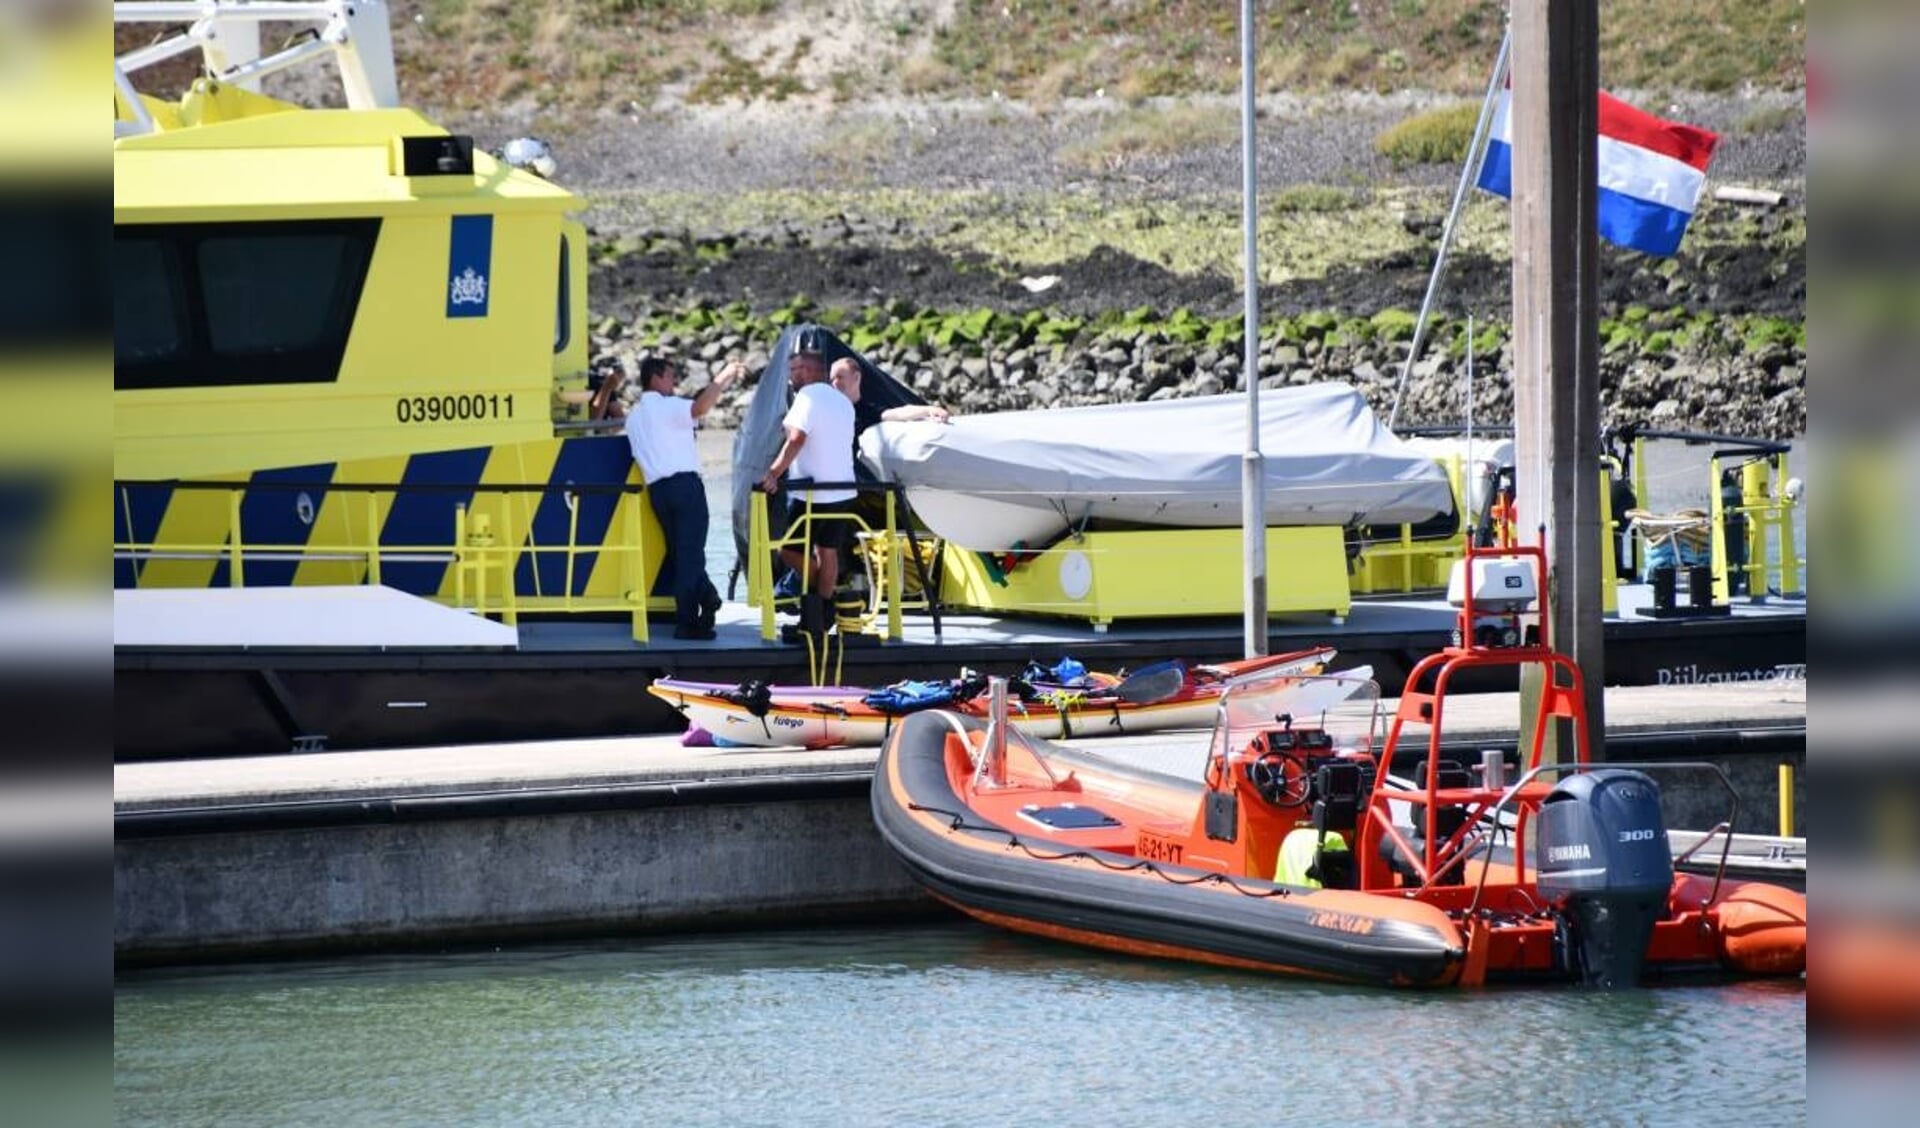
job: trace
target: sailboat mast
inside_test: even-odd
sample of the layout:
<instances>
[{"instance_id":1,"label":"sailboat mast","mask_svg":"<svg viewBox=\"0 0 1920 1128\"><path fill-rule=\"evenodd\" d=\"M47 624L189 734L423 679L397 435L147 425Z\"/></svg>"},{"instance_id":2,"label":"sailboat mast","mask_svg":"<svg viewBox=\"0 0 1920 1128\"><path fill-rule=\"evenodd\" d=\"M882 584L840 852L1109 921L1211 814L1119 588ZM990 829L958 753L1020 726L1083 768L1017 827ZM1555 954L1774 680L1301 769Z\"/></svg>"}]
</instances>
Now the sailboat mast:
<instances>
[{"instance_id":1,"label":"sailboat mast","mask_svg":"<svg viewBox=\"0 0 1920 1128\"><path fill-rule=\"evenodd\" d=\"M1399 414L1414 366L1423 346L1452 241L1471 186L1477 180L1485 152L1496 100L1505 84L1509 70L1512 39L1510 26L1503 37L1468 148L1454 196L1444 224L1439 244L1388 417L1388 429L1396 429Z\"/></svg>"}]
</instances>

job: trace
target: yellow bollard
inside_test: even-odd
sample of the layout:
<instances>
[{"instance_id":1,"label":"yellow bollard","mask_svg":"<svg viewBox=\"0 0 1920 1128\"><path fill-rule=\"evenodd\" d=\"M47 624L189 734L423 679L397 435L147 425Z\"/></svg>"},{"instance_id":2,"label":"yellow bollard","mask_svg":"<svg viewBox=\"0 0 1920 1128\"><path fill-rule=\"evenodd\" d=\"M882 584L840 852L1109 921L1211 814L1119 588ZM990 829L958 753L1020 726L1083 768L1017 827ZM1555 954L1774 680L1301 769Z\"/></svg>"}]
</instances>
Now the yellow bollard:
<instances>
[{"instance_id":1,"label":"yellow bollard","mask_svg":"<svg viewBox=\"0 0 1920 1128\"><path fill-rule=\"evenodd\" d=\"M626 511L625 546L623 573L626 598L630 606L631 637L642 644L650 642L650 628L647 614L649 593L642 588L645 583L645 549L643 520L640 502L642 494L638 492L629 492L622 495Z\"/></svg>"},{"instance_id":2,"label":"yellow bollard","mask_svg":"<svg viewBox=\"0 0 1920 1128\"><path fill-rule=\"evenodd\" d=\"M768 495L758 490L752 490L749 499L750 523L748 571L749 601L758 606L761 614L761 636L764 641L772 641L776 636L776 626L771 565L772 551L768 509Z\"/></svg>"},{"instance_id":3,"label":"yellow bollard","mask_svg":"<svg viewBox=\"0 0 1920 1128\"><path fill-rule=\"evenodd\" d=\"M1780 837L1794 837L1794 768L1790 762L1782 762L1778 767L1778 813L1779 833Z\"/></svg>"},{"instance_id":4,"label":"yellow bollard","mask_svg":"<svg viewBox=\"0 0 1920 1128\"><path fill-rule=\"evenodd\" d=\"M467 556L466 552L467 506L463 503L457 503L455 509L454 554L454 607L464 607L466 599Z\"/></svg>"},{"instance_id":5,"label":"yellow bollard","mask_svg":"<svg viewBox=\"0 0 1920 1128\"><path fill-rule=\"evenodd\" d=\"M1604 615L1616 615L1618 611L1617 541L1614 531L1614 514L1612 510L1612 475L1604 465L1599 474L1599 509L1602 534L1600 538L1601 548L1602 610Z\"/></svg>"},{"instance_id":6,"label":"yellow bollard","mask_svg":"<svg viewBox=\"0 0 1920 1128\"><path fill-rule=\"evenodd\" d=\"M1720 459L1716 456L1709 460L1709 481L1710 551L1713 603L1719 605L1730 601L1732 588L1729 574L1730 564L1725 533L1725 514L1723 494L1720 488L1721 474Z\"/></svg>"},{"instance_id":7,"label":"yellow bollard","mask_svg":"<svg viewBox=\"0 0 1920 1128\"><path fill-rule=\"evenodd\" d=\"M1778 460L1775 492L1779 516L1778 529L1780 545L1781 594L1789 596L1803 595L1792 513L1795 503L1793 493L1789 488L1789 456L1782 454Z\"/></svg>"},{"instance_id":8,"label":"yellow bollard","mask_svg":"<svg viewBox=\"0 0 1920 1128\"><path fill-rule=\"evenodd\" d=\"M230 565L229 586L236 589L244 587L243 559L244 555L242 512L244 489L235 489L228 492L229 508L229 559Z\"/></svg>"},{"instance_id":9,"label":"yellow bollard","mask_svg":"<svg viewBox=\"0 0 1920 1128\"><path fill-rule=\"evenodd\" d=\"M889 488L885 495L887 540L885 597L887 602L886 637L892 641L899 641L903 637L901 605L904 599L904 572L903 537L897 525L896 500L893 490Z\"/></svg>"},{"instance_id":10,"label":"yellow bollard","mask_svg":"<svg viewBox=\"0 0 1920 1128\"><path fill-rule=\"evenodd\" d=\"M368 529L367 542L368 568L368 584L376 586L383 584L380 538L381 522L379 510L379 495L370 490L367 494Z\"/></svg>"},{"instance_id":11,"label":"yellow bollard","mask_svg":"<svg viewBox=\"0 0 1920 1128\"><path fill-rule=\"evenodd\" d=\"M488 614L488 573L496 564L494 557L495 538L492 531L492 517L486 512L467 511L463 551L471 554L472 560L470 566L474 572L476 609L483 615ZM513 625L516 619L509 590L503 598L503 621Z\"/></svg>"},{"instance_id":12,"label":"yellow bollard","mask_svg":"<svg viewBox=\"0 0 1920 1128\"><path fill-rule=\"evenodd\" d=\"M1741 505L1748 518L1746 533L1748 543L1747 570L1747 591L1750 598L1760 601L1768 594L1767 569L1768 529L1774 522L1778 512L1772 507L1768 460L1756 458L1743 465L1741 473Z\"/></svg>"},{"instance_id":13,"label":"yellow bollard","mask_svg":"<svg viewBox=\"0 0 1920 1128\"><path fill-rule=\"evenodd\" d=\"M488 613L487 572L489 566L488 549L491 543L491 522L486 514L463 510L465 516L463 524L462 557L465 566L473 574L475 609L483 616Z\"/></svg>"}]
</instances>

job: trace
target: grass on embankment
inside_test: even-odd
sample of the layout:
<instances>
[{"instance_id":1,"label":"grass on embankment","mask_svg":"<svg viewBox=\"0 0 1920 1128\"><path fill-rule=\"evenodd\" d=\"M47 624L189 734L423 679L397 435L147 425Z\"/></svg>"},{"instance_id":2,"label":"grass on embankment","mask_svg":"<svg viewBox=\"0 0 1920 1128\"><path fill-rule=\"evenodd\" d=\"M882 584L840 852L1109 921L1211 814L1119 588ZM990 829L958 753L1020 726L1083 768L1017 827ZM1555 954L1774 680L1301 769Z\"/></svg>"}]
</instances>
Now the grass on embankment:
<instances>
[{"instance_id":1,"label":"grass on embankment","mask_svg":"<svg viewBox=\"0 0 1920 1128\"><path fill-rule=\"evenodd\" d=\"M691 102L820 100L838 102L871 94L947 97L1002 96L1038 102L1100 94L1129 102L1155 96L1232 93L1239 86L1238 7L1209 0L669 0L393 0L396 54L408 99L432 111L471 110L521 99L553 110L648 106L663 92ZM1260 5L1259 80L1263 92L1308 94L1417 88L1471 96L1482 90L1502 31L1503 6L1479 0L1278 0ZM1609 0L1602 10L1602 80L1608 87L1665 90L1797 89L1804 83L1804 8L1799 0ZM858 46L832 54L820 48L829 32Z\"/></svg>"},{"instance_id":2,"label":"grass on embankment","mask_svg":"<svg viewBox=\"0 0 1920 1128\"><path fill-rule=\"evenodd\" d=\"M602 240L601 255L646 250L632 241L637 232L741 233L787 226L802 228L856 213L876 222L870 238L893 247L928 245L951 254L978 253L1011 277L1111 248L1179 274L1240 278L1241 235L1239 198L1120 202L1091 192L1020 196L981 191L878 190L840 192L817 190L744 192L723 196L701 193L601 193L594 195L588 219ZM1436 228L1448 205L1447 190L1301 185L1264 194L1258 254L1262 280L1270 285L1320 277L1341 266L1409 255L1424 270L1434 250L1429 228ZM1805 245L1805 213L1793 213L1771 234L1762 233L1762 214L1705 199L1683 247L1687 254L1700 254L1715 246L1763 243L1773 253L1785 254ZM1510 255L1510 213L1504 201L1472 195L1455 236L1454 252L1479 252L1500 261ZM717 241L711 254L724 257L726 248Z\"/></svg>"}]
</instances>

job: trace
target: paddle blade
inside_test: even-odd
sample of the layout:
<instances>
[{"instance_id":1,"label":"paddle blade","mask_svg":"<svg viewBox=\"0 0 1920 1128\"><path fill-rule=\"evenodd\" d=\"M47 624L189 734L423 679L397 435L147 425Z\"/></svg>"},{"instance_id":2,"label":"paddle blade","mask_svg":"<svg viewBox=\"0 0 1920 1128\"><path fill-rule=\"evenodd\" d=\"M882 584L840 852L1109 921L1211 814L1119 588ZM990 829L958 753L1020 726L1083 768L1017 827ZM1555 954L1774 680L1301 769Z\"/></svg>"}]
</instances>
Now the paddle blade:
<instances>
[{"instance_id":1,"label":"paddle blade","mask_svg":"<svg viewBox=\"0 0 1920 1128\"><path fill-rule=\"evenodd\" d=\"M1184 662L1174 659L1150 665L1126 677L1110 690L1113 695L1129 703L1138 705L1151 704L1166 700L1179 693L1186 683L1187 676Z\"/></svg>"}]
</instances>

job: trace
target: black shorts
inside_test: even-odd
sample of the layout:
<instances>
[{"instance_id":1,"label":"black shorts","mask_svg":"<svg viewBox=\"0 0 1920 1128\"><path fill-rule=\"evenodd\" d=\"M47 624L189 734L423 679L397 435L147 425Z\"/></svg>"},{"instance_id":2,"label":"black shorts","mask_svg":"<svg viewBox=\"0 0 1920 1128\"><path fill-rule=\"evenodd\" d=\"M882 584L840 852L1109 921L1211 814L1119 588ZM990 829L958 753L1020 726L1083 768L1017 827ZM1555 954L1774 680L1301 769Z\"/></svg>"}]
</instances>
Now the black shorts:
<instances>
[{"instance_id":1,"label":"black shorts","mask_svg":"<svg viewBox=\"0 0 1920 1128\"><path fill-rule=\"evenodd\" d=\"M812 505L812 519L808 539L810 545L844 552L857 530L856 524L848 515L855 513L858 497L834 502L817 502ZM789 499L789 536L798 535L801 523L807 516L807 502L803 497L795 496Z\"/></svg>"}]
</instances>

